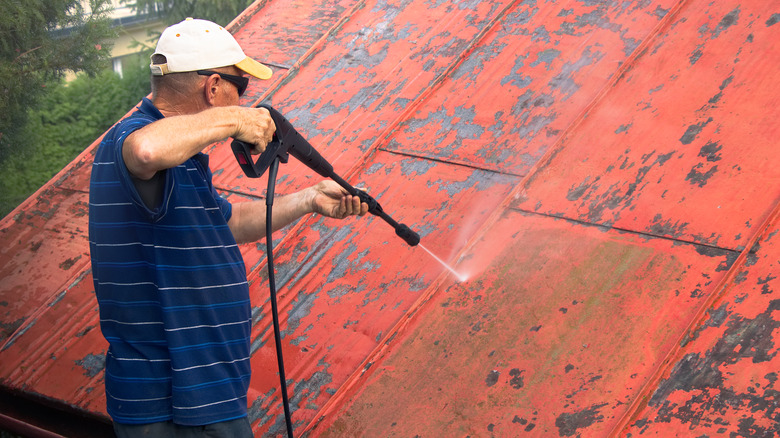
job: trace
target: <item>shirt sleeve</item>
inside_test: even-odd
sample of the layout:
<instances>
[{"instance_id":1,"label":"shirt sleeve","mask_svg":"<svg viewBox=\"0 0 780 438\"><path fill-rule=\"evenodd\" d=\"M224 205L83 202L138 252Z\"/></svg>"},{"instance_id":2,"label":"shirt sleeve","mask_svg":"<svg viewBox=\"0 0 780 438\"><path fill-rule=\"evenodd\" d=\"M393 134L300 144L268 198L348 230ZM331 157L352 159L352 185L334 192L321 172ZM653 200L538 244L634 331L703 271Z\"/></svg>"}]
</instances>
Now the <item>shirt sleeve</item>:
<instances>
[{"instance_id":1,"label":"shirt sleeve","mask_svg":"<svg viewBox=\"0 0 780 438\"><path fill-rule=\"evenodd\" d=\"M125 163L122 151L124 142L129 135L138 130L154 122L153 118L147 117L139 114L120 121L113 131L112 145L116 171L124 189L132 201L146 216L151 221L155 221L165 215L166 211L168 193L172 183L170 172L165 172L161 182L163 189L162 200L159 205L151 209L147 206L139 192Z\"/></svg>"},{"instance_id":2,"label":"shirt sleeve","mask_svg":"<svg viewBox=\"0 0 780 438\"><path fill-rule=\"evenodd\" d=\"M212 187L212 192L217 203L225 219L225 222L228 222L232 216L232 204L226 199L219 195L217 191Z\"/></svg>"}]
</instances>

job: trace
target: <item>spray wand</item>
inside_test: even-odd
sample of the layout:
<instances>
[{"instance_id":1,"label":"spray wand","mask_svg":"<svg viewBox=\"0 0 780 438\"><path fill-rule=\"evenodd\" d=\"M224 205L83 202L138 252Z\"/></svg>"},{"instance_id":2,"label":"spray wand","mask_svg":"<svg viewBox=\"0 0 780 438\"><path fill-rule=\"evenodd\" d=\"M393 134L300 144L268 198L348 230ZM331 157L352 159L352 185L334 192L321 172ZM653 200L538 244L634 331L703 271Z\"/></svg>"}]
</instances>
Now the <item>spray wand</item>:
<instances>
[{"instance_id":1,"label":"spray wand","mask_svg":"<svg viewBox=\"0 0 780 438\"><path fill-rule=\"evenodd\" d=\"M233 140L231 148L242 170L249 178L259 178L267 169L269 173L266 200L266 237L270 295L280 382L288 437L293 438L293 434L286 383L279 326L273 263L272 210L275 182L279 163L287 163L290 155L294 157L323 177L330 178L352 195L357 197L369 207L368 212L381 218L395 229L396 234L411 246L416 246L420 241L420 236L406 225L398 223L387 214L376 200L363 190L356 189L333 171L332 165L321 156L295 129L283 115L267 104L257 105L268 110L276 126L276 131L273 139L255 162L251 155L251 145L243 141Z\"/></svg>"},{"instance_id":2,"label":"spray wand","mask_svg":"<svg viewBox=\"0 0 780 438\"><path fill-rule=\"evenodd\" d=\"M420 237L406 225L398 223L387 214L376 200L363 190L356 189L334 172L332 165L323 158L311 145L308 141L301 136L284 116L270 106L265 104L257 105L268 110L276 126L276 131L273 141L267 145L266 149L255 162L251 156L251 145L238 140L232 142L231 147L238 162L245 174L251 178L258 178L267 170L277 157L282 164L288 162L288 153L323 177L329 178L336 182L350 194L358 197L369 206L368 212L380 217L394 228L397 235L411 246L416 246L420 242Z\"/></svg>"}]
</instances>

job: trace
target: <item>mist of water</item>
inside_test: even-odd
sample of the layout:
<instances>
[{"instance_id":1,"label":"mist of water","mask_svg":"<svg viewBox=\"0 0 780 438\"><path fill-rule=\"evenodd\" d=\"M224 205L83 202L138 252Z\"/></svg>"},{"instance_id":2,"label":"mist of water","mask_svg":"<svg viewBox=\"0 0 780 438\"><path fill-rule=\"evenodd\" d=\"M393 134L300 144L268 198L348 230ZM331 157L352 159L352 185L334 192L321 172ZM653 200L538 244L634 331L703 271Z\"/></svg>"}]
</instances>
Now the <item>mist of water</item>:
<instances>
[{"instance_id":1,"label":"mist of water","mask_svg":"<svg viewBox=\"0 0 780 438\"><path fill-rule=\"evenodd\" d=\"M468 278L465 274L461 274L456 271L449 265L439 258L423 245L418 243L417 247L418 246L424 250L436 260L445 268L457 278L459 282L465 282Z\"/></svg>"}]
</instances>

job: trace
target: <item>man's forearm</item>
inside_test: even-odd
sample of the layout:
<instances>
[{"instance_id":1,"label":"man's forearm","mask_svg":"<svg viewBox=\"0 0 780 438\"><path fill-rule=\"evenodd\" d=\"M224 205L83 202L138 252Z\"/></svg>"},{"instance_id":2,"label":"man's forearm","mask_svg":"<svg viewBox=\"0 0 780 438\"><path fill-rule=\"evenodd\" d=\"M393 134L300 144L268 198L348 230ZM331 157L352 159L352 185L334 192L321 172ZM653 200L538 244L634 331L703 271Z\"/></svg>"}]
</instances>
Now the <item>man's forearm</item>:
<instances>
[{"instance_id":1,"label":"man's forearm","mask_svg":"<svg viewBox=\"0 0 780 438\"><path fill-rule=\"evenodd\" d=\"M199 152L208 145L234 135L237 129L236 123L237 117L231 114L232 108L213 108L196 114L163 118L133 133L126 139L123 148L123 157L130 173L142 179L149 179L158 171L174 167L182 163Z\"/></svg>"},{"instance_id":2,"label":"man's forearm","mask_svg":"<svg viewBox=\"0 0 780 438\"><path fill-rule=\"evenodd\" d=\"M266 236L266 209L265 200L234 203L232 216L228 224L237 242L242 243L253 242ZM290 224L304 215L313 212L311 195L313 196L312 187L293 194L274 198L272 225L274 232Z\"/></svg>"}]
</instances>

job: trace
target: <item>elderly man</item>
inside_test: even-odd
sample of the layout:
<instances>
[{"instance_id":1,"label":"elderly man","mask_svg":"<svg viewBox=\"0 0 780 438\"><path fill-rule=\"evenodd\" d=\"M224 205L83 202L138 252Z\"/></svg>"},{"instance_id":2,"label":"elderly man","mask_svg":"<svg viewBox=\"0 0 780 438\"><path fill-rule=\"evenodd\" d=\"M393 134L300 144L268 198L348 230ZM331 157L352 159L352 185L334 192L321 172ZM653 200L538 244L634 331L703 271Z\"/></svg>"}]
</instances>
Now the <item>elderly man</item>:
<instances>
[{"instance_id":1,"label":"elderly man","mask_svg":"<svg viewBox=\"0 0 780 438\"><path fill-rule=\"evenodd\" d=\"M213 22L189 19L164 30L152 59L152 100L144 99L138 110L107 133L96 153L91 176L89 232L94 283L100 310L102 332L110 345L106 357L105 376L107 407L118 436L253 436L247 417L247 393L250 377L250 305L246 270L237 243L254 241L265 236L265 204L261 201L231 204L216 193L206 155L200 151L211 144L231 136L254 145L254 153L261 153L274 135L275 125L266 110L237 106L248 83L247 74L263 80L271 77L271 69L246 56L231 34ZM278 229L310 212L336 218L365 214L369 207L329 180L276 200L272 224Z\"/></svg>"}]
</instances>

